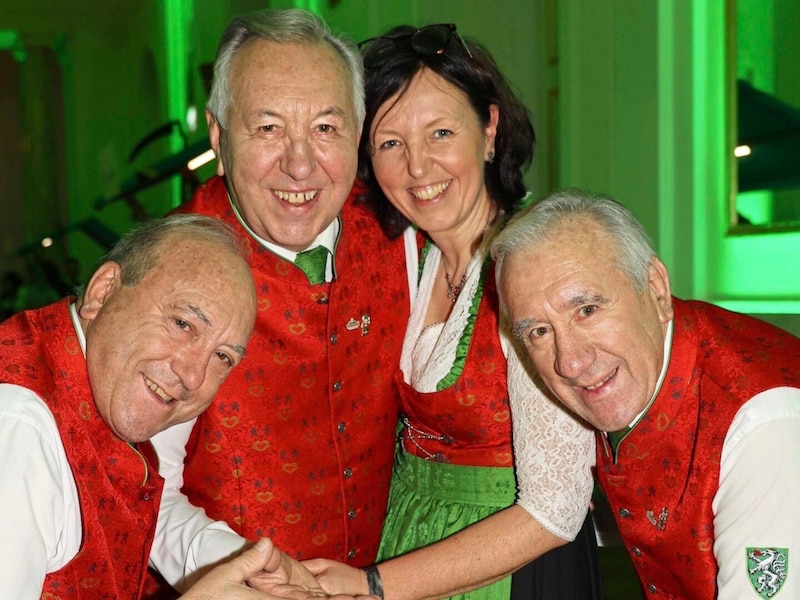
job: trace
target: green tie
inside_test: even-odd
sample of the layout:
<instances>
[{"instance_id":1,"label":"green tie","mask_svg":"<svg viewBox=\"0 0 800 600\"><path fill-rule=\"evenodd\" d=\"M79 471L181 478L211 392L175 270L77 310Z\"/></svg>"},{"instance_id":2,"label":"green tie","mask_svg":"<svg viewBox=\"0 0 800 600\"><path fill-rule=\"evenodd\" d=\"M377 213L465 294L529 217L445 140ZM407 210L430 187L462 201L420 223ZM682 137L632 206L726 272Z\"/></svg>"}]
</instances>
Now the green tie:
<instances>
[{"instance_id":1,"label":"green tie","mask_svg":"<svg viewBox=\"0 0 800 600\"><path fill-rule=\"evenodd\" d=\"M328 251L324 246L318 246L308 250L298 253L295 260L295 264L306 274L311 284L316 284L323 283L325 279L327 265Z\"/></svg>"}]
</instances>

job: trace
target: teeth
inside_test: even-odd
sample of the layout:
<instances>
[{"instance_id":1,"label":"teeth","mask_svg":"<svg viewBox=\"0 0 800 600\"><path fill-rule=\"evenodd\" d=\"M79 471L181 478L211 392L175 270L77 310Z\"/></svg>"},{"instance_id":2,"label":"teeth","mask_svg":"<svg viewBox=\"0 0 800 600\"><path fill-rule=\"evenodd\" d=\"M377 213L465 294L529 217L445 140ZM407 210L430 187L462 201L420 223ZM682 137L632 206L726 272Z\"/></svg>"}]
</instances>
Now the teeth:
<instances>
[{"instance_id":1,"label":"teeth","mask_svg":"<svg viewBox=\"0 0 800 600\"><path fill-rule=\"evenodd\" d=\"M299 205L311 201L316 196L317 190L315 190L304 192L288 192L277 190L273 191L277 197L282 200L294 205Z\"/></svg>"},{"instance_id":2,"label":"teeth","mask_svg":"<svg viewBox=\"0 0 800 600\"><path fill-rule=\"evenodd\" d=\"M430 200L438 196L450 186L450 181L449 181L427 186L423 188L412 189L411 192L417 199L424 200Z\"/></svg>"},{"instance_id":3,"label":"teeth","mask_svg":"<svg viewBox=\"0 0 800 600\"><path fill-rule=\"evenodd\" d=\"M147 378L145 378L146 383L150 390L156 393L160 398L166 402L170 402L173 398L166 393L163 389Z\"/></svg>"},{"instance_id":4,"label":"teeth","mask_svg":"<svg viewBox=\"0 0 800 600\"><path fill-rule=\"evenodd\" d=\"M585 386L585 390L586 389L591 391L599 388L612 378L616 371L616 368L615 371L610 374L606 379L602 381L597 384L590 386Z\"/></svg>"}]
</instances>

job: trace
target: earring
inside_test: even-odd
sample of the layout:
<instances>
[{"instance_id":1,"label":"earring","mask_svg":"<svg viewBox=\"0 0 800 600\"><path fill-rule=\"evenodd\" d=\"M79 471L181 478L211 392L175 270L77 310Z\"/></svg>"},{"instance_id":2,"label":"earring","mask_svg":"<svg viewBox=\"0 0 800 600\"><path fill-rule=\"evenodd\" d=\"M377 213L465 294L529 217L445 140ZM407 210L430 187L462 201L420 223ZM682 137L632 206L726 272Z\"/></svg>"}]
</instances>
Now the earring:
<instances>
[{"instance_id":1,"label":"earring","mask_svg":"<svg viewBox=\"0 0 800 600\"><path fill-rule=\"evenodd\" d=\"M491 165L494 161L494 152L490 151L488 154L488 158L487 158L486 162Z\"/></svg>"}]
</instances>

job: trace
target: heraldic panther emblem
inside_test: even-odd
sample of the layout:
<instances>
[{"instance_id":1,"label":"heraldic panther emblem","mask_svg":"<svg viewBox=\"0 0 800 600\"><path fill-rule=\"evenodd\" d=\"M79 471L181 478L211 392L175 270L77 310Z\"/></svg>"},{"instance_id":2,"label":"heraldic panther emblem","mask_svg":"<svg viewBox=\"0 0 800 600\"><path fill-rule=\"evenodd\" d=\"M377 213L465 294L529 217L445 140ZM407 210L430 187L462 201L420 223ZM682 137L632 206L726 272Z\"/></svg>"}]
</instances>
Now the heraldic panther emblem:
<instances>
[{"instance_id":1,"label":"heraldic panther emblem","mask_svg":"<svg viewBox=\"0 0 800 600\"><path fill-rule=\"evenodd\" d=\"M786 581L788 562L788 549L784 548L763 547L761 548L747 548L747 564L748 574L751 584L757 593L763 598L768 599L774 597Z\"/></svg>"}]
</instances>

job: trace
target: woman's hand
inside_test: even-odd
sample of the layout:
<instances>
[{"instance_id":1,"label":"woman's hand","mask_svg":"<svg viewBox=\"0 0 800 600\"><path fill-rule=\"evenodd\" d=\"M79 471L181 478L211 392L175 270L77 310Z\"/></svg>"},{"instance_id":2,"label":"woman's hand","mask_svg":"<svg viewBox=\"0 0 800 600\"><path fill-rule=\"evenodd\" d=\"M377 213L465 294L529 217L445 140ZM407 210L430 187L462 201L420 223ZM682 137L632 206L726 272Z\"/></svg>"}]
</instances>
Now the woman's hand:
<instances>
[{"instance_id":1,"label":"woman's hand","mask_svg":"<svg viewBox=\"0 0 800 600\"><path fill-rule=\"evenodd\" d=\"M302 561L301 566L306 568L314 577L323 590L328 594L344 594L354 596L364 595L368 594L368 588L366 576L363 570L335 561L324 559L314 559Z\"/></svg>"}]
</instances>

